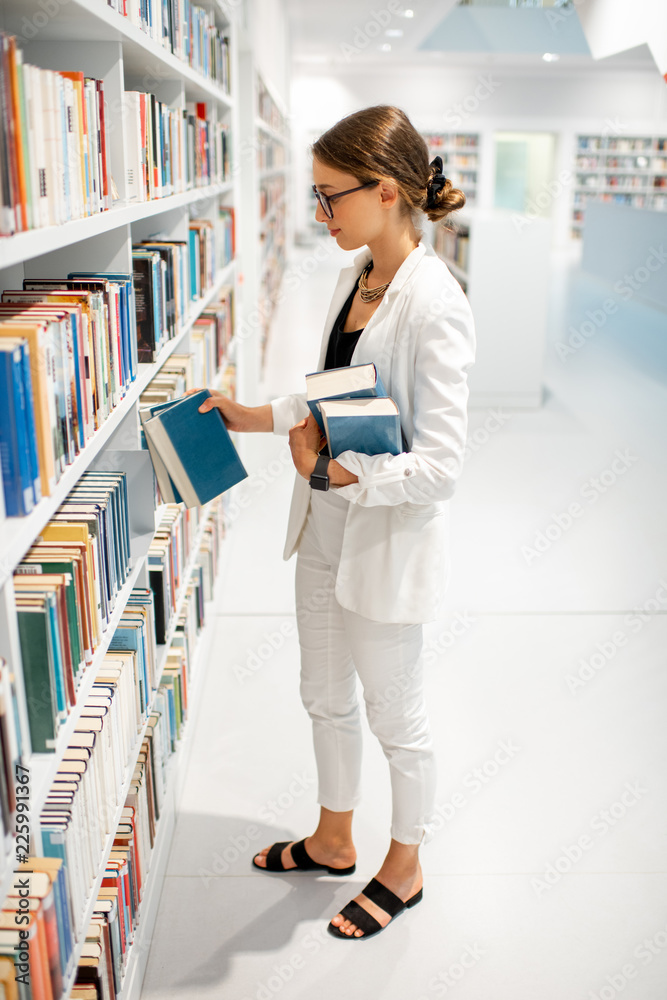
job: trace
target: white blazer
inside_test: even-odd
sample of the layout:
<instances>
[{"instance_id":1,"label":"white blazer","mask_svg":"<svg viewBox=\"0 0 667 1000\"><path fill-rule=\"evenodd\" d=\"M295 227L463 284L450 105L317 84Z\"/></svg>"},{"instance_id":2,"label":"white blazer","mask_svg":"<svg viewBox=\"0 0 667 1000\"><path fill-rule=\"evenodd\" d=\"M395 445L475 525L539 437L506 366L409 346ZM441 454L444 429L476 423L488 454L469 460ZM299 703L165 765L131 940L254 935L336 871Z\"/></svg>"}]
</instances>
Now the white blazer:
<instances>
[{"instance_id":1,"label":"white blazer","mask_svg":"<svg viewBox=\"0 0 667 1000\"><path fill-rule=\"evenodd\" d=\"M389 395L397 402L410 451L396 456L385 454L369 456L347 450L336 461L358 477L359 482L335 490L349 502L335 592L340 605L377 622L420 623L441 618L449 575L449 500L462 467L467 429L468 371L474 362L475 340L472 312L458 283L430 246L423 242L404 261L360 337L351 364L374 362ZM322 369L331 328L364 265L372 258L367 248L340 274L325 324L318 368ZM284 556L287 560L297 551L312 492L307 481L297 474L291 505ZM275 433L284 434L309 413L304 392L271 401Z\"/></svg>"}]
</instances>

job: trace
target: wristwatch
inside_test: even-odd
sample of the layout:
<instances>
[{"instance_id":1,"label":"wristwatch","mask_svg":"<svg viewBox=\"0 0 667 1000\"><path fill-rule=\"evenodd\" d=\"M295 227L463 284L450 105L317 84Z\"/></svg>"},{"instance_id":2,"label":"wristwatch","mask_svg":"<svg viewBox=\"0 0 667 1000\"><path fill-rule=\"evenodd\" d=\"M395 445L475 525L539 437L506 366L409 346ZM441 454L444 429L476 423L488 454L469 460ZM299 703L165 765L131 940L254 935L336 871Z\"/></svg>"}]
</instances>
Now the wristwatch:
<instances>
[{"instance_id":1,"label":"wristwatch","mask_svg":"<svg viewBox=\"0 0 667 1000\"><path fill-rule=\"evenodd\" d=\"M330 481L327 471L330 460L330 456L323 455L319 455L317 459L315 467L310 477L309 482L311 488L322 491L328 491L330 486Z\"/></svg>"}]
</instances>

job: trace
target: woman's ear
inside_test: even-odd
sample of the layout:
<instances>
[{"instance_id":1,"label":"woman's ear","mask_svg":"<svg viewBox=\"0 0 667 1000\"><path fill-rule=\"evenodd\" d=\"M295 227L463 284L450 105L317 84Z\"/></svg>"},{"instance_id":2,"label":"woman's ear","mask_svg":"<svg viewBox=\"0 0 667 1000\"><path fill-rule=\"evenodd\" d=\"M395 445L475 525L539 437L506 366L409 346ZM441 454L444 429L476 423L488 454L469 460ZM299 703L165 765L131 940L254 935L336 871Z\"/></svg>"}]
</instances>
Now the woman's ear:
<instances>
[{"instance_id":1,"label":"woman's ear","mask_svg":"<svg viewBox=\"0 0 667 1000\"><path fill-rule=\"evenodd\" d=\"M397 202L399 197L397 184L393 180L380 181L380 199L383 208L392 208Z\"/></svg>"}]
</instances>

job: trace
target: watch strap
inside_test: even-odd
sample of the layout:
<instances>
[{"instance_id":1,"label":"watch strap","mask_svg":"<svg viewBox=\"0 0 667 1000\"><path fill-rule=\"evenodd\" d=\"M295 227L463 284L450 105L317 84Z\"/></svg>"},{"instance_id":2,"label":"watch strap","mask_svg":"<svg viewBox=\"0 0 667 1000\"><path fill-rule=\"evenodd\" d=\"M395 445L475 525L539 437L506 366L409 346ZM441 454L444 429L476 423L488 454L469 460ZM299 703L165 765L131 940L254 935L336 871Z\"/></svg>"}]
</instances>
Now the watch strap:
<instances>
[{"instance_id":1,"label":"watch strap","mask_svg":"<svg viewBox=\"0 0 667 1000\"><path fill-rule=\"evenodd\" d=\"M327 470L330 460L330 456L320 454L317 459L314 469L309 481L311 488L323 491L328 491L330 484Z\"/></svg>"}]
</instances>

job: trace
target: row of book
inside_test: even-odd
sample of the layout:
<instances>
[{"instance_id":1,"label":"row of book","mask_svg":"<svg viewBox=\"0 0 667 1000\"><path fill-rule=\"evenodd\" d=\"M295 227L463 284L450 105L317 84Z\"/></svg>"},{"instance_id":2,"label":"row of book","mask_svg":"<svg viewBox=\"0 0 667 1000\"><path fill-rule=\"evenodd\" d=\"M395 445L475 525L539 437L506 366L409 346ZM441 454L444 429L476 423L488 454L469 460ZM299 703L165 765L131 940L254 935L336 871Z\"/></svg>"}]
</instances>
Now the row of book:
<instances>
[{"instance_id":1,"label":"row of book","mask_svg":"<svg viewBox=\"0 0 667 1000\"><path fill-rule=\"evenodd\" d=\"M260 171L277 169L286 165L286 148L283 143L277 142L270 138L264 137L260 133L257 151L257 166Z\"/></svg>"},{"instance_id":2,"label":"row of book","mask_svg":"<svg viewBox=\"0 0 667 1000\"><path fill-rule=\"evenodd\" d=\"M88 471L79 481L16 568L14 574L14 588L32 752L54 752L59 731L77 702L77 692L85 669L92 661L131 567L128 494L126 473Z\"/></svg>"},{"instance_id":3,"label":"row of book","mask_svg":"<svg viewBox=\"0 0 667 1000\"><path fill-rule=\"evenodd\" d=\"M274 210L283 200L285 196L285 176L278 176L270 179L266 179L262 182L259 193L260 203L260 218L263 218Z\"/></svg>"},{"instance_id":4,"label":"row of book","mask_svg":"<svg viewBox=\"0 0 667 1000\"><path fill-rule=\"evenodd\" d=\"M146 32L151 38L205 76L214 80L228 93L230 88L230 61L228 36L217 27L212 13L188 0L107 0L108 5Z\"/></svg>"},{"instance_id":5,"label":"row of book","mask_svg":"<svg viewBox=\"0 0 667 1000\"><path fill-rule=\"evenodd\" d=\"M439 255L447 260L452 261L462 269L467 271L469 242L469 231L466 227L455 231L444 227L437 227L435 234L434 248Z\"/></svg>"},{"instance_id":6,"label":"row of book","mask_svg":"<svg viewBox=\"0 0 667 1000\"><path fill-rule=\"evenodd\" d=\"M132 279L130 274L71 273L66 279L24 279L23 288L3 291L0 306L0 346L5 354L3 367L4 388L0 395L0 432L3 443L3 477L7 510L11 513L28 513L42 495L49 495L61 475L123 397L137 372L136 315ZM32 498L24 483L27 470L34 483Z\"/></svg>"},{"instance_id":7,"label":"row of book","mask_svg":"<svg viewBox=\"0 0 667 1000\"><path fill-rule=\"evenodd\" d=\"M619 137L595 135L579 135L577 139L577 150L592 151L606 150L617 153L643 153L653 151L661 152L667 150L667 137Z\"/></svg>"},{"instance_id":8,"label":"row of book","mask_svg":"<svg viewBox=\"0 0 667 1000\"><path fill-rule=\"evenodd\" d=\"M479 133L428 133L422 135L430 149L439 152L444 149L452 147L459 149L463 148L476 149L479 145Z\"/></svg>"},{"instance_id":9,"label":"row of book","mask_svg":"<svg viewBox=\"0 0 667 1000\"><path fill-rule=\"evenodd\" d=\"M59 72L43 69L24 62L15 37L0 32L0 235L6 235L89 216L110 209L114 196L113 183L109 170L103 82L77 71Z\"/></svg>"},{"instance_id":10,"label":"row of book","mask_svg":"<svg viewBox=\"0 0 667 1000\"><path fill-rule=\"evenodd\" d=\"M187 320L191 304L201 298L215 282L220 265L221 250L220 244L225 235L224 230L220 233L212 220L195 220L189 222L188 241L162 240L146 240L133 246L133 277L136 300L136 324L139 362L153 363L167 341L175 337Z\"/></svg>"},{"instance_id":11,"label":"row of book","mask_svg":"<svg viewBox=\"0 0 667 1000\"><path fill-rule=\"evenodd\" d=\"M66 470L123 398L136 376L139 362L153 363L165 343L179 332L189 316L191 305L215 282L222 238L216 236L216 225L208 220L191 220L188 241L145 241L132 247L133 274L71 272L66 279L24 279L23 288L3 291L0 303L0 452L5 509L7 516L28 515L42 497L50 494Z\"/></svg>"},{"instance_id":12,"label":"row of book","mask_svg":"<svg viewBox=\"0 0 667 1000\"><path fill-rule=\"evenodd\" d=\"M596 188L615 187L648 190L667 186L667 174L652 176L643 174L578 173L575 178L577 187Z\"/></svg>"},{"instance_id":13,"label":"row of book","mask_svg":"<svg viewBox=\"0 0 667 1000\"><path fill-rule=\"evenodd\" d=\"M277 132L284 132L286 128L286 120L261 78L257 79L257 110L259 118L272 129Z\"/></svg>"},{"instance_id":14,"label":"row of book","mask_svg":"<svg viewBox=\"0 0 667 1000\"><path fill-rule=\"evenodd\" d=\"M157 99L155 95L141 91L126 91L123 100L123 130L126 162L126 197L128 202L143 202L176 194L193 188L222 183L230 176L230 153L229 126L215 118L205 103L188 103L185 109L173 108Z\"/></svg>"},{"instance_id":15,"label":"row of book","mask_svg":"<svg viewBox=\"0 0 667 1000\"><path fill-rule=\"evenodd\" d=\"M221 269L233 260L236 250L235 219L235 212L234 208L227 206L220 206L218 214L218 219L216 228L218 247L218 268Z\"/></svg>"},{"instance_id":16,"label":"row of book","mask_svg":"<svg viewBox=\"0 0 667 1000\"><path fill-rule=\"evenodd\" d=\"M183 589L190 582L185 577L197 533L206 514L206 508L185 508L177 503L169 503L160 508L158 514L159 518L154 538L147 555L150 587L154 593L156 638L158 644L165 645Z\"/></svg>"}]
</instances>

